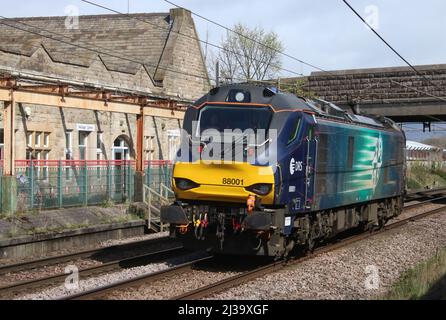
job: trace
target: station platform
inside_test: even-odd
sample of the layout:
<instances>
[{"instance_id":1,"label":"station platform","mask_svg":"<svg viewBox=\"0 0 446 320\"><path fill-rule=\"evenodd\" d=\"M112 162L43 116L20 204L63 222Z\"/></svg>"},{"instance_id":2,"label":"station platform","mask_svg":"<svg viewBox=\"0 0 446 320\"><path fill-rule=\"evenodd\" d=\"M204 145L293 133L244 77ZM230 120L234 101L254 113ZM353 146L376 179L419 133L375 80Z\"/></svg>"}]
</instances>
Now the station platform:
<instances>
[{"instance_id":1,"label":"station platform","mask_svg":"<svg viewBox=\"0 0 446 320\"><path fill-rule=\"evenodd\" d=\"M83 249L93 248L101 242L109 240L117 240L144 235L146 227L145 220L134 215L129 214L125 205L106 208L102 207L80 207L29 213L18 216L0 218L0 261L5 260L38 257L44 257L56 251Z\"/></svg>"}]
</instances>

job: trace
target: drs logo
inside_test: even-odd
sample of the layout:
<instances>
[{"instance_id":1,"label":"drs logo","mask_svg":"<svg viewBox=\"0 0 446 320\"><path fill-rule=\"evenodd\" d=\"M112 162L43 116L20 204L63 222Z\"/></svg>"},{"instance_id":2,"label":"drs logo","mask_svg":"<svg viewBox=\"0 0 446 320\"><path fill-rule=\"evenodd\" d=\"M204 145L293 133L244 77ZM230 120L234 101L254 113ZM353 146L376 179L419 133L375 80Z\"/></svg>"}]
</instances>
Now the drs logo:
<instances>
[{"instance_id":1,"label":"drs logo","mask_svg":"<svg viewBox=\"0 0 446 320\"><path fill-rule=\"evenodd\" d=\"M303 170L303 162L301 161L296 161L293 157L290 162L290 174L293 175L297 172L302 172Z\"/></svg>"}]
</instances>

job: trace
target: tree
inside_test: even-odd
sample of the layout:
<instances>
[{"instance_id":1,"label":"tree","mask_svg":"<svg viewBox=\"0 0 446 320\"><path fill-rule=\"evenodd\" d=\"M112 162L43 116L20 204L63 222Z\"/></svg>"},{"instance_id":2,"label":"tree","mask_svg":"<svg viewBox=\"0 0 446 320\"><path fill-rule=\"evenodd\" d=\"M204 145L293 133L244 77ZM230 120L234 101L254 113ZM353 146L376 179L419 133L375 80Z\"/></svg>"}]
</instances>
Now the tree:
<instances>
[{"instance_id":1,"label":"tree","mask_svg":"<svg viewBox=\"0 0 446 320\"><path fill-rule=\"evenodd\" d=\"M233 28L234 32L228 31L220 46L225 50L220 51L210 59L210 74L215 73L215 65L218 60L220 67L220 78L226 82L236 82L254 80L261 81L267 79L273 79L277 77L282 67L282 63L279 51L283 51L283 45L275 32L266 32L263 28L259 27L252 29L240 23Z\"/></svg>"},{"instance_id":2,"label":"tree","mask_svg":"<svg viewBox=\"0 0 446 320\"><path fill-rule=\"evenodd\" d=\"M317 96L312 90L311 92L309 85L308 80L309 79L301 77L303 78L294 78L286 79L280 83L279 87L281 91L291 93L301 97L303 97L311 99L317 98Z\"/></svg>"}]
</instances>

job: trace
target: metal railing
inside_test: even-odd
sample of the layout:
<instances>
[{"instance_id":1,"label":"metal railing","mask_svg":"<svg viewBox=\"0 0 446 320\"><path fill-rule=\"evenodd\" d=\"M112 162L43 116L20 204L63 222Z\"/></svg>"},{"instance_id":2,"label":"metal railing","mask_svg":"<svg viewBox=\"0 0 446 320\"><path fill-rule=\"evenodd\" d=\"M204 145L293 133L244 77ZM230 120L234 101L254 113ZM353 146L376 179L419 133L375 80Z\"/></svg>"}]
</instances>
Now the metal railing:
<instances>
[{"instance_id":1,"label":"metal railing","mask_svg":"<svg viewBox=\"0 0 446 320\"><path fill-rule=\"evenodd\" d=\"M118 203L131 202L134 198L134 163L130 161L96 161L48 160L16 160L15 177L17 181L17 212L24 212L32 210L53 209L68 207L99 205L107 204L109 202Z\"/></svg>"},{"instance_id":2,"label":"metal railing","mask_svg":"<svg viewBox=\"0 0 446 320\"><path fill-rule=\"evenodd\" d=\"M166 206L171 204L174 193L172 190L163 184L160 185L161 193L148 186L144 184L143 192L143 196L144 202L147 206L148 210L148 226L151 230L155 227L156 231L162 232L168 228L169 224L163 224L161 220L161 207Z\"/></svg>"},{"instance_id":3,"label":"metal railing","mask_svg":"<svg viewBox=\"0 0 446 320\"><path fill-rule=\"evenodd\" d=\"M134 200L135 186L135 162L131 161L87 160L16 160L14 176L17 180L17 212L23 212L35 210L55 209L69 207L83 206L130 202ZM170 190L172 171L172 163L168 161L146 161L145 165L146 177L146 184L152 189L165 198L170 198L174 192ZM2 208L3 161L0 160L0 213Z\"/></svg>"}]
</instances>

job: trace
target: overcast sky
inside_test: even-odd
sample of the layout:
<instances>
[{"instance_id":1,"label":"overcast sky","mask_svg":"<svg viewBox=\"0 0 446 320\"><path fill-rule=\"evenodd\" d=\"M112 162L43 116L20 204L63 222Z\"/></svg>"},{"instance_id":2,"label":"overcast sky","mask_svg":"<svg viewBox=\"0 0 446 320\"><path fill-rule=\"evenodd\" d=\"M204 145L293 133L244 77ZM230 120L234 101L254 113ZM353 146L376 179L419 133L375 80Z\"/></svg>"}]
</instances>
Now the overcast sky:
<instances>
[{"instance_id":1,"label":"overcast sky","mask_svg":"<svg viewBox=\"0 0 446 320\"><path fill-rule=\"evenodd\" d=\"M252 27L261 26L267 30L273 30L279 35L285 47L286 53L327 70L372 67L395 66L404 65L372 32L364 27L359 19L339 0L226 0L222 1L212 0L172 0L178 4L224 25L231 26L238 22L242 22ZM446 63L446 43L443 38L446 33L446 0L350 0L351 4L365 17L369 17L370 21L376 24L380 33L405 57L413 64L429 64ZM77 0L20 0L12 1L0 0L1 15L9 17L59 15L65 15L65 8L70 5L78 6L80 14L103 14L109 12ZM130 0L130 12L166 12L173 6L161 0ZM225 34L223 29L195 17L197 28L201 38L205 40L208 33L210 42L218 43ZM286 68L307 74L314 70L284 56L283 63ZM127 0L90 0L127 13Z\"/></svg>"}]
</instances>

